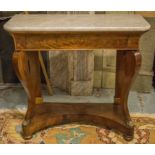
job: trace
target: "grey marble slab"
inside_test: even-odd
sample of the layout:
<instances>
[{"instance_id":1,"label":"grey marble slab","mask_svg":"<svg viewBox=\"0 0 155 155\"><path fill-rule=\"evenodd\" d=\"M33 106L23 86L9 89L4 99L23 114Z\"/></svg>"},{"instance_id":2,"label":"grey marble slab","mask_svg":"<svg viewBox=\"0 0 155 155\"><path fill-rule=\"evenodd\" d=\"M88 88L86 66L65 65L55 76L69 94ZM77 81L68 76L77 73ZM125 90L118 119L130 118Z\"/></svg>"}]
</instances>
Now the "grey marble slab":
<instances>
[{"instance_id":1,"label":"grey marble slab","mask_svg":"<svg viewBox=\"0 0 155 155\"><path fill-rule=\"evenodd\" d=\"M57 15L49 14L42 14L36 15L38 14L25 15L19 14L21 15L16 15L12 17L12 19L7 22L4 26L5 30L13 32L43 32L64 31L105 31L146 31L150 29L150 25L149 24L143 17L139 15L129 14L108 14L102 15L104 14L84 15L72 15L66 14L68 15L63 15L55 14Z\"/></svg>"}]
</instances>

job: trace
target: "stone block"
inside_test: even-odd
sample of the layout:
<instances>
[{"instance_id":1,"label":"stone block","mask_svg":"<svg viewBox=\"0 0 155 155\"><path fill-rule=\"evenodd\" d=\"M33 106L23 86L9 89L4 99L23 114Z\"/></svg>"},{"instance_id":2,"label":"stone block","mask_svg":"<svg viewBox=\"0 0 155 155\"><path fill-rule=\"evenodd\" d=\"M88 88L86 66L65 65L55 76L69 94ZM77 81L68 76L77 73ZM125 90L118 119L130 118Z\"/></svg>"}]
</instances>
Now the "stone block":
<instances>
[{"instance_id":1,"label":"stone block","mask_svg":"<svg viewBox=\"0 0 155 155\"><path fill-rule=\"evenodd\" d=\"M102 86L102 71L94 71L94 80L93 84L94 88L101 88Z\"/></svg>"},{"instance_id":2,"label":"stone block","mask_svg":"<svg viewBox=\"0 0 155 155\"><path fill-rule=\"evenodd\" d=\"M53 87L55 87L59 88L63 90L67 90L68 86L68 52L58 51L51 51L53 52L49 52L49 65L50 79Z\"/></svg>"},{"instance_id":3,"label":"stone block","mask_svg":"<svg viewBox=\"0 0 155 155\"><path fill-rule=\"evenodd\" d=\"M112 68L115 68L116 64L116 50L104 50L103 55L103 71L105 67L106 68L110 68L108 67Z\"/></svg>"},{"instance_id":4,"label":"stone block","mask_svg":"<svg viewBox=\"0 0 155 155\"><path fill-rule=\"evenodd\" d=\"M88 96L92 93L93 87L94 63L94 54L93 52L83 51L75 51L71 53L70 52L69 61L68 60L69 64L68 66L69 68L69 92L71 95L75 95L78 96L78 92L80 96L82 93L84 97L85 96L89 95ZM83 93L82 92L83 90Z\"/></svg>"},{"instance_id":5,"label":"stone block","mask_svg":"<svg viewBox=\"0 0 155 155\"><path fill-rule=\"evenodd\" d=\"M152 89L152 77L153 79L152 75L138 75L133 83L132 88L132 90L135 90L141 93L150 93Z\"/></svg>"},{"instance_id":6,"label":"stone block","mask_svg":"<svg viewBox=\"0 0 155 155\"><path fill-rule=\"evenodd\" d=\"M70 94L73 96L88 96L92 95L93 85L92 81L91 80L89 81L71 81L71 90Z\"/></svg>"},{"instance_id":7,"label":"stone block","mask_svg":"<svg viewBox=\"0 0 155 155\"><path fill-rule=\"evenodd\" d=\"M103 72L102 75L103 73L102 80L102 88L115 88L115 73L114 72L110 72L106 71L104 72L103 70Z\"/></svg>"},{"instance_id":8,"label":"stone block","mask_svg":"<svg viewBox=\"0 0 155 155\"><path fill-rule=\"evenodd\" d=\"M94 53L94 71L101 71L103 68L103 51L101 50L95 50Z\"/></svg>"},{"instance_id":9,"label":"stone block","mask_svg":"<svg viewBox=\"0 0 155 155\"><path fill-rule=\"evenodd\" d=\"M153 59L154 53L153 52L151 53L142 53L142 62L141 66L140 71L144 71L151 72L152 71L153 63Z\"/></svg>"}]
</instances>

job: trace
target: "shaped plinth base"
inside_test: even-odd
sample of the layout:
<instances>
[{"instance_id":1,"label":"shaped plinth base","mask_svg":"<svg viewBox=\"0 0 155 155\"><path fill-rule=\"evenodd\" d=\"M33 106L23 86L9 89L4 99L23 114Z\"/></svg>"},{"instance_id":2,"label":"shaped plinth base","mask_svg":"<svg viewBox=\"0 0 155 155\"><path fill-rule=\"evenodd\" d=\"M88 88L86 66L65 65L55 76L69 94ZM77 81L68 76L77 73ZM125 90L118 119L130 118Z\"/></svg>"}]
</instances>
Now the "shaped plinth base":
<instances>
[{"instance_id":1,"label":"shaped plinth base","mask_svg":"<svg viewBox=\"0 0 155 155\"><path fill-rule=\"evenodd\" d=\"M124 135L125 139L130 140L133 138L133 134L134 128L129 121L124 119L126 118L122 112L120 106L114 104L106 103L108 104L96 103L44 103L39 105L35 105L32 112L33 114L30 120L24 120L23 125L23 132L22 134L24 139L28 139L32 137L32 135L38 131L39 131L48 127L65 124L70 123L76 123L94 125L98 126L105 127L108 129L115 129L119 131Z\"/></svg>"}]
</instances>

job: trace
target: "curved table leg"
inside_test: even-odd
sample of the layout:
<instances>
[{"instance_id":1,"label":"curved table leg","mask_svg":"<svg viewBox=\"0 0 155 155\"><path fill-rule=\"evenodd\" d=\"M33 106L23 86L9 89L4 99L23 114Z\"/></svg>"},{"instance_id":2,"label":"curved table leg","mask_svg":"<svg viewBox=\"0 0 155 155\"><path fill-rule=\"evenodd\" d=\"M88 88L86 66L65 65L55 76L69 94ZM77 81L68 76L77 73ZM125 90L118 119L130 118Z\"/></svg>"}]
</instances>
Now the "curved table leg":
<instances>
[{"instance_id":1,"label":"curved table leg","mask_svg":"<svg viewBox=\"0 0 155 155\"><path fill-rule=\"evenodd\" d=\"M13 63L15 71L26 92L28 96L28 107L24 122L23 123L23 137L25 138L29 138L33 135L29 134L29 131L26 131L25 128L30 122L34 114L33 112L35 104L41 104L42 102L41 92L40 85L40 67L39 63L38 54L37 52L28 52L18 51L20 52L15 51L13 54Z\"/></svg>"},{"instance_id":2,"label":"curved table leg","mask_svg":"<svg viewBox=\"0 0 155 155\"><path fill-rule=\"evenodd\" d=\"M126 126L131 130L128 131L131 131L124 134L124 138L127 140L131 140L133 137L134 128L129 114L128 105L127 103L129 91L132 83L136 76L139 70L141 63L141 55L139 51L117 51L117 58L116 63L117 61L116 68L116 75L115 94L115 106L116 106L122 110L124 117L124 121L126 122Z\"/></svg>"},{"instance_id":3,"label":"curved table leg","mask_svg":"<svg viewBox=\"0 0 155 155\"><path fill-rule=\"evenodd\" d=\"M116 129L122 132L125 136L125 140L131 140L133 136L133 126L131 122L127 104L127 100L131 84L140 66L141 58L139 51L117 51L117 66L116 83L115 104L81 103L78 104L72 103L63 104L65 103L53 103L47 104L49 103L42 104L43 102L41 95L40 82L40 68L38 56L38 52L21 52L23 51L18 52L16 51L13 55L13 61L16 73L22 84L28 96L28 108L23 125L23 138L27 139L31 138L34 133L38 131L54 125L58 125L68 123L76 122L80 123L98 125Z\"/></svg>"}]
</instances>

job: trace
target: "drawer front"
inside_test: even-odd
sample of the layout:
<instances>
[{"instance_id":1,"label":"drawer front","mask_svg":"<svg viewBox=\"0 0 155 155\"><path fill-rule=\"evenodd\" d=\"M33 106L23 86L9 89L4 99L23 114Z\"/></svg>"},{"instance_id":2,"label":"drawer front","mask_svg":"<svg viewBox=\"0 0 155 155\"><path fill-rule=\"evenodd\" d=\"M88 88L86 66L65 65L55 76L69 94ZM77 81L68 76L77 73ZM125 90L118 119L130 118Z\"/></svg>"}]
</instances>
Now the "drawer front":
<instances>
[{"instance_id":1,"label":"drawer front","mask_svg":"<svg viewBox=\"0 0 155 155\"><path fill-rule=\"evenodd\" d=\"M113 34L103 33L105 34L99 33L89 33L83 34L85 33L77 34L72 33L62 34L57 33L53 34L17 34L15 35L16 49L19 50L23 49L28 50L67 50L82 49L86 50L97 49L137 49L138 47L139 36L132 36L121 34Z\"/></svg>"}]
</instances>

